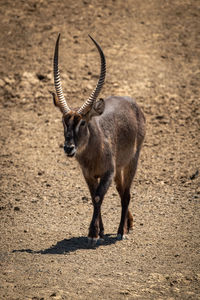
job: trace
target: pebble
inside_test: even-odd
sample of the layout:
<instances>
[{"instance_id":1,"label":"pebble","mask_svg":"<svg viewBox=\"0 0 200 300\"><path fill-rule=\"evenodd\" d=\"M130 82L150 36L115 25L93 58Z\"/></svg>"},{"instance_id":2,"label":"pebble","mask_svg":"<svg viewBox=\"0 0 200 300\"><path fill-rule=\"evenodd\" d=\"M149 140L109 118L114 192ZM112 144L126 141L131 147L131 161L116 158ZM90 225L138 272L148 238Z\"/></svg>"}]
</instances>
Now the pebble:
<instances>
[{"instance_id":1,"label":"pebble","mask_svg":"<svg viewBox=\"0 0 200 300\"><path fill-rule=\"evenodd\" d=\"M82 200L83 202L87 202L89 200L88 197L84 196L83 195Z\"/></svg>"},{"instance_id":2,"label":"pebble","mask_svg":"<svg viewBox=\"0 0 200 300\"><path fill-rule=\"evenodd\" d=\"M15 83L15 79L13 78L5 77L4 80L6 84L11 85L14 83Z\"/></svg>"},{"instance_id":3,"label":"pebble","mask_svg":"<svg viewBox=\"0 0 200 300\"><path fill-rule=\"evenodd\" d=\"M34 73L28 72L24 72L22 78L22 80L28 80L31 84L35 85L33 84L38 84L39 80Z\"/></svg>"},{"instance_id":4,"label":"pebble","mask_svg":"<svg viewBox=\"0 0 200 300\"><path fill-rule=\"evenodd\" d=\"M0 87L3 87L5 85L5 81L1 79L0 80Z\"/></svg>"},{"instance_id":5,"label":"pebble","mask_svg":"<svg viewBox=\"0 0 200 300\"><path fill-rule=\"evenodd\" d=\"M20 211L20 208L16 206L15 208L14 206L14 211Z\"/></svg>"},{"instance_id":6,"label":"pebble","mask_svg":"<svg viewBox=\"0 0 200 300\"><path fill-rule=\"evenodd\" d=\"M91 84L87 84L87 89L93 89L93 86Z\"/></svg>"}]
</instances>

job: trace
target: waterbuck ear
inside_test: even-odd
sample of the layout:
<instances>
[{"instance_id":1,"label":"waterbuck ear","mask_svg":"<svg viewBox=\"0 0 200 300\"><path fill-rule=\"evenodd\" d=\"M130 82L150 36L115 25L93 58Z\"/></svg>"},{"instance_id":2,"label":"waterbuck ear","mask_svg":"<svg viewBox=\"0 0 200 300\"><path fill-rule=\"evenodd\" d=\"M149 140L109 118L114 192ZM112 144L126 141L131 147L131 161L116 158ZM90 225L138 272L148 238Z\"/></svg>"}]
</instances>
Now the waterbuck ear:
<instances>
[{"instance_id":1,"label":"waterbuck ear","mask_svg":"<svg viewBox=\"0 0 200 300\"><path fill-rule=\"evenodd\" d=\"M52 95L53 99L53 102L55 106L59 107L58 99L56 94L54 92L50 91L48 92Z\"/></svg>"},{"instance_id":2,"label":"waterbuck ear","mask_svg":"<svg viewBox=\"0 0 200 300\"><path fill-rule=\"evenodd\" d=\"M97 100L93 106L93 110L98 114L96 115L100 115L104 112L105 106L105 102L103 98L100 98L98 101Z\"/></svg>"},{"instance_id":3,"label":"waterbuck ear","mask_svg":"<svg viewBox=\"0 0 200 300\"><path fill-rule=\"evenodd\" d=\"M100 98L99 100L94 103L92 109L84 115L84 118L88 123L92 117L101 115L104 111L105 107L105 103L104 99Z\"/></svg>"}]
</instances>

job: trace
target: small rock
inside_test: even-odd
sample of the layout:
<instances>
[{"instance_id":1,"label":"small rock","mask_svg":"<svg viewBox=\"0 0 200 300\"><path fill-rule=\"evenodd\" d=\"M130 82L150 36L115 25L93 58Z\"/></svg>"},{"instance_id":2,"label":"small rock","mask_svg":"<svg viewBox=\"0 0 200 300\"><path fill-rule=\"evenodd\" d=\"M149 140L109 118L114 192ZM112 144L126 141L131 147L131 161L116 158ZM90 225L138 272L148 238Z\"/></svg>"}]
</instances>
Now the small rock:
<instances>
[{"instance_id":1,"label":"small rock","mask_svg":"<svg viewBox=\"0 0 200 300\"><path fill-rule=\"evenodd\" d=\"M12 94L12 86L8 85L6 85L5 88L4 88L6 92Z\"/></svg>"},{"instance_id":2,"label":"small rock","mask_svg":"<svg viewBox=\"0 0 200 300\"><path fill-rule=\"evenodd\" d=\"M0 87L3 87L5 85L5 81L1 79L0 80Z\"/></svg>"},{"instance_id":3,"label":"small rock","mask_svg":"<svg viewBox=\"0 0 200 300\"><path fill-rule=\"evenodd\" d=\"M84 196L83 195L82 200L83 202L87 202L89 200L88 197Z\"/></svg>"},{"instance_id":4,"label":"small rock","mask_svg":"<svg viewBox=\"0 0 200 300\"><path fill-rule=\"evenodd\" d=\"M48 76L46 76L48 80L52 80L53 79L53 75L50 73L48 74L46 75Z\"/></svg>"},{"instance_id":5,"label":"small rock","mask_svg":"<svg viewBox=\"0 0 200 300\"><path fill-rule=\"evenodd\" d=\"M38 84L38 78L36 77L34 73L28 72L24 72L22 77L22 81L27 81L25 80L29 81L32 85Z\"/></svg>"},{"instance_id":6,"label":"small rock","mask_svg":"<svg viewBox=\"0 0 200 300\"><path fill-rule=\"evenodd\" d=\"M20 208L16 206L15 208L14 206L14 211L20 211Z\"/></svg>"},{"instance_id":7,"label":"small rock","mask_svg":"<svg viewBox=\"0 0 200 300\"><path fill-rule=\"evenodd\" d=\"M189 177L191 178L189 179L194 180L197 176L198 178L199 172L197 169L196 172Z\"/></svg>"},{"instance_id":8,"label":"small rock","mask_svg":"<svg viewBox=\"0 0 200 300\"><path fill-rule=\"evenodd\" d=\"M41 81L44 81L46 78L47 77L41 74L36 74L37 78Z\"/></svg>"},{"instance_id":9,"label":"small rock","mask_svg":"<svg viewBox=\"0 0 200 300\"><path fill-rule=\"evenodd\" d=\"M89 90L93 89L93 86L91 84L87 84L87 89L91 89Z\"/></svg>"},{"instance_id":10,"label":"small rock","mask_svg":"<svg viewBox=\"0 0 200 300\"><path fill-rule=\"evenodd\" d=\"M38 90L35 94L35 98L39 98L43 97L43 94L39 91Z\"/></svg>"},{"instance_id":11,"label":"small rock","mask_svg":"<svg viewBox=\"0 0 200 300\"><path fill-rule=\"evenodd\" d=\"M158 115L155 117L156 118L154 119L161 120L164 118L164 115Z\"/></svg>"},{"instance_id":12,"label":"small rock","mask_svg":"<svg viewBox=\"0 0 200 300\"><path fill-rule=\"evenodd\" d=\"M14 83L15 83L15 79L14 78L6 77L5 76L4 80L6 84L11 85Z\"/></svg>"}]
</instances>

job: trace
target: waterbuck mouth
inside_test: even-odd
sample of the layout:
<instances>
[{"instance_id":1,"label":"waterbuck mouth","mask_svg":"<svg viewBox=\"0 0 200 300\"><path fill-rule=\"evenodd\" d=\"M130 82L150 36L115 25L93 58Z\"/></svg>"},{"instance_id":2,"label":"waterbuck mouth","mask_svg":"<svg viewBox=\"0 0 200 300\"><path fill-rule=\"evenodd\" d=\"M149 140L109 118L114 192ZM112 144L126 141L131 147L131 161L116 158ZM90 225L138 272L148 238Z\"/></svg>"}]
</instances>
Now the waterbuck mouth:
<instances>
[{"instance_id":1,"label":"waterbuck mouth","mask_svg":"<svg viewBox=\"0 0 200 300\"><path fill-rule=\"evenodd\" d=\"M75 151L72 153L65 154L68 156L66 157L74 157L75 153Z\"/></svg>"},{"instance_id":2,"label":"waterbuck mouth","mask_svg":"<svg viewBox=\"0 0 200 300\"><path fill-rule=\"evenodd\" d=\"M70 152L69 149L67 152L65 149L65 154L66 152L67 157L73 157L75 155L76 151L75 147L74 149L73 147Z\"/></svg>"},{"instance_id":3,"label":"waterbuck mouth","mask_svg":"<svg viewBox=\"0 0 200 300\"><path fill-rule=\"evenodd\" d=\"M72 144L70 145L65 144L64 146L64 150L65 154L69 157L73 157L74 156L76 152L76 148L75 145Z\"/></svg>"}]
</instances>

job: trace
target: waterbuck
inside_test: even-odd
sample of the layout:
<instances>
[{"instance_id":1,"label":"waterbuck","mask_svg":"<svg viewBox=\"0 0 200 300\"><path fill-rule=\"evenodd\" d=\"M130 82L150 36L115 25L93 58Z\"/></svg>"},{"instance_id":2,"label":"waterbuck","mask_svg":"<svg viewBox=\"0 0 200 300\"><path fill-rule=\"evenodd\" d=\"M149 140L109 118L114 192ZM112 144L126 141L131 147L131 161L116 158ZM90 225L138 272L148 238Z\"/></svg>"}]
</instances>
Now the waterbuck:
<instances>
[{"instance_id":1,"label":"waterbuck","mask_svg":"<svg viewBox=\"0 0 200 300\"><path fill-rule=\"evenodd\" d=\"M130 200L130 189L137 167L138 160L145 133L145 118L143 112L133 99L128 97L112 96L105 99L97 99L105 80L106 68L106 63L104 54L98 43L90 36L89 36L94 43L100 55L101 63L101 69L99 79L97 84L91 95L79 109L70 109L65 98L62 90L59 69L58 65L59 35L56 43L54 55L54 81L56 93L52 93L55 106L59 107L62 113L62 118L64 129L64 135L65 139L64 146L64 151L68 157L75 157L80 165L91 195L93 206L93 214L89 229L88 239L90 244L95 244L98 239L103 239L104 229L101 213L101 206L105 195L114 177L117 190L121 199L121 218L118 230L118 239L124 239L133 226L133 216L128 208Z\"/></svg>"}]
</instances>

